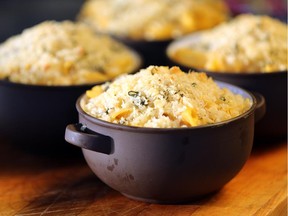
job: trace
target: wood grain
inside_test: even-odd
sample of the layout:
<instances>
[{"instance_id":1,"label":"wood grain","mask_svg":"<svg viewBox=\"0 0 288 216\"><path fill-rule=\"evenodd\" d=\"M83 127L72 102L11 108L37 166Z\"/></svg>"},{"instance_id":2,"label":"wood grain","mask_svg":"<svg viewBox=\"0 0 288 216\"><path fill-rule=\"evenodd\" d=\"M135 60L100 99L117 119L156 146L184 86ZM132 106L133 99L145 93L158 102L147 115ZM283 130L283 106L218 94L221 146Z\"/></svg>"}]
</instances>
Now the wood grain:
<instances>
[{"instance_id":1,"label":"wood grain","mask_svg":"<svg viewBox=\"0 0 288 216\"><path fill-rule=\"evenodd\" d=\"M162 205L146 203L129 199L105 185L91 172L83 158L56 158L33 155L19 150L0 139L1 148L0 159L0 216L67 215L87 216L92 215L117 215L132 216L136 215L171 216L200 216L204 215L215 216L250 216L287 215L287 140L268 145L255 147L250 158L238 175L217 193L200 200L180 205Z\"/></svg>"}]
</instances>

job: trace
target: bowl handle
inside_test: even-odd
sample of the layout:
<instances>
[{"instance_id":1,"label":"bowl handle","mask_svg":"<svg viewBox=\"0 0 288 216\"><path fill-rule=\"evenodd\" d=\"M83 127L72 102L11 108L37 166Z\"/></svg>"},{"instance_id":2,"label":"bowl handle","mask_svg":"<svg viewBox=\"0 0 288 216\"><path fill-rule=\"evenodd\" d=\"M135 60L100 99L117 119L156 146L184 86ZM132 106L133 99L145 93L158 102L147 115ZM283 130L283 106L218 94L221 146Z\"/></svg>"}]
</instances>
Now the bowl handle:
<instances>
[{"instance_id":1,"label":"bowl handle","mask_svg":"<svg viewBox=\"0 0 288 216\"><path fill-rule=\"evenodd\" d=\"M262 119L266 112L266 102L264 96L259 93L255 92L252 92L252 93L254 96L256 100L257 104L255 110L255 122L257 122Z\"/></svg>"},{"instance_id":2,"label":"bowl handle","mask_svg":"<svg viewBox=\"0 0 288 216\"><path fill-rule=\"evenodd\" d=\"M112 153L113 140L111 137L100 134L88 128L84 125L80 123L75 123L77 124L70 124L66 127L65 134L65 140L70 143L81 148L87 149L93 151L101 153L110 154Z\"/></svg>"}]
</instances>

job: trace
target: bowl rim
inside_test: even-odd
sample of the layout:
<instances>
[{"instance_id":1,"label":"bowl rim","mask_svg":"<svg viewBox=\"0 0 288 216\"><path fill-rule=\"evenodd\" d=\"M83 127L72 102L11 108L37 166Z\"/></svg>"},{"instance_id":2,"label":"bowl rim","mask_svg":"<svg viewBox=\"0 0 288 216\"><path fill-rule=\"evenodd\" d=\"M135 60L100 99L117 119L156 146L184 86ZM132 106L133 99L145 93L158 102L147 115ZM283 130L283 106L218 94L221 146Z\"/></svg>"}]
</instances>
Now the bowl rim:
<instances>
[{"instance_id":1,"label":"bowl rim","mask_svg":"<svg viewBox=\"0 0 288 216\"><path fill-rule=\"evenodd\" d=\"M194 43L200 38L203 33L207 31L208 30L201 30L203 31L194 32L182 37L176 39L169 43L165 51L166 57L174 64L178 65L179 67L183 67L190 70L201 72L205 72L208 74L216 74L218 76L226 76L224 75L231 76L236 76L234 77L244 76L251 77L256 76L254 77L263 76L274 76L271 74L287 74L288 70L288 69L280 71L264 72L255 71L251 72L238 72L224 71L226 70L220 71L214 71L208 70L204 68L198 68L191 66L186 65L178 62L174 59L172 58L171 53L176 49L179 47L184 46L180 44L188 44L190 45Z\"/></svg>"},{"instance_id":2,"label":"bowl rim","mask_svg":"<svg viewBox=\"0 0 288 216\"><path fill-rule=\"evenodd\" d=\"M142 43L145 44L149 43L154 44L158 43L161 44L168 44L172 42L172 41L176 39L177 38L170 38L159 40L152 40L154 39L149 40L144 38L134 39L130 37L125 36L117 35L110 33L109 35L113 38L119 41L125 43L123 44L128 44L130 45Z\"/></svg>"},{"instance_id":3,"label":"bowl rim","mask_svg":"<svg viewBox=\"0 0 288 216\"><path fill-rule=\"evenodd\" d=\"M92 83L73 85L47 85L31 84L27 84L15 82L11 81L7 79L0 79L0 87L3 86L16 88L25 89L30 89L34 90L35 89L52 90L60 90L71 89L75 89L79 88L79 89L92 87L95 85L100 85L104 83L105 83L105 81L103 82Z\"/></svg>"},{"instance_id":4,"label":"bowl rim","mask_svg":"<svg viewBox=\"0 0 288 216\"><path fill-rule=\"evenodd\" d=\"M175 132L180 131L187 131L203 129L214 128L220 127L244 118L248 118L251 114L253 114L256 108L257 102L256 97L249 91L235 85L225 82L219 81L215 81L218 83L216 84L224 85L220 87L222 88L224 87L229 89L232 88L245 94L250 97L247 97L252 100L252 104L250 108L246 111L240 115L227 120L211 124L201 125L192 127L166 128L139 127L135 126L130 126L118 124L99 119L92 116L85 112L82 108L80 104L81 104L81 100L85 97L85 93L80 96L79 96L76 102L76 108L78 112L78 114L85 118L87 120L97 125L102 127L107 128L118 130L123 130L132 132L153 133L165 133L175 131Z\"/></svg>"}]
</instances>

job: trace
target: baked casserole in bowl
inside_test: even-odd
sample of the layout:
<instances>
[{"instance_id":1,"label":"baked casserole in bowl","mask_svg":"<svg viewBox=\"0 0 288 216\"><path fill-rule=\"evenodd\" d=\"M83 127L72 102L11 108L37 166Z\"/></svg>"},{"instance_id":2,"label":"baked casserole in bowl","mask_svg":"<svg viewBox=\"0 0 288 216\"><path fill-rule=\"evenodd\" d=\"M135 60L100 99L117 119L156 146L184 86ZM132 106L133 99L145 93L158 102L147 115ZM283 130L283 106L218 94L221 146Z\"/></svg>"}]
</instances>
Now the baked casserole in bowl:
<instances>
[{"instance_id":1,"label":"baked casserole in bowl","mask_svg":"<svg viewBox=\"0 0 288 216\"><path fill-rule=\"evenodd\" d=\"M25 146L29 146L30 143L37 143L37 148L45 150L44 143L48 143L47 147L54 146L50 143L65 143L63 139L63 128L73 119L77 119L77 115L73 112L73 106L78 97L82 92L96 84L111 80L120 74L136 72L141 64L141 58L137 53L124 45L107 36L96 34L85 25L67 21L58 22L54 21L46 21L25 30L21 34L12 37L0 45L0 100L2 105L0 108L0 116L1 136L5 136L10 140L15 140Z\"/></svg>"},{"instance_id":2,"label":"baked casserole in bowl","mask_svg":"<svg viewBox=\"0 0 288 216\"><path fill-rule=\"evenodd\" d=\"M112 82L94 87L79 98L76 104L79 115L79 123L71 124L66 127L65 139L72 144L81 147L86 161L92 170L104 183L128 197L148 202L165 203L178 203L201 197L219 190L239 172L249 157L253 144L254 122L265 114L265 103L262 97L257 102L252 94L238 87L222 82L215 82L203 73L185 73L176 67L169 68L165 67L151 66L133 75L121 76Z\"/></svg>"},{"instance_id":3,"label":"baked casserole in bowl","mask_svg":"<svg viewBox=\"0 0 288 216\"><path fill-rule=\"evenodd\" d=\"M202 0L160 0L156 1L150 0L140 0L136 1L130 0L123 1L107 0L87 0L79 11L78 20L87 24L92 27L96 31L112 35L138 51L144 57L146 66L153 64L164 64L166 60L165 55L165 48L171 40L180 36L202 29L210 28L228 19L230 15L229 9L224 1Z\"/></svg>"},{"instance_id":4,"label":"baked casserole in bowl","mask_svg":"<svg viewBox=\"0 0 288 216\"><path fill-rule=\"evenodd\" d=\"M196 33L190 35L174 41L167 47L167 55L172 63L187 69L191 69L200 71L204 71L210 76L218 80L228 82L252 91L260 92L265 98L267 105L267 113L263 119L256 124L256 136L262 139L287 136L287 69L288 65L287 56L287 25L276 19L266 16L247 14L242 14L230 21L220 25L212 29Z\"/></svg>"}]
</instances>

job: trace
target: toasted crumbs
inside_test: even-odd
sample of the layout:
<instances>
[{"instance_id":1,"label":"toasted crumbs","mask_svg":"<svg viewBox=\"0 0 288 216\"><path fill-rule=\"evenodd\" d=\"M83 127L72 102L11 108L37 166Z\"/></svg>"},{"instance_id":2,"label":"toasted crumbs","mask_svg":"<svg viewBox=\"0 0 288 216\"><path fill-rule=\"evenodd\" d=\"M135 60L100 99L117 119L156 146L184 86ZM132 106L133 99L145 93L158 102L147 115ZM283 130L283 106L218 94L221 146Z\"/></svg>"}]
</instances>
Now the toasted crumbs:
<instances>
[{"instance_id":1,"label":"toasted crumbs","mask_svg":"<svg viewBox=\"0 0 288 216\"><path fill-rule=\"evenodd\" d=\"M105 91L92 97L88 94L82 100L80 104L84 111L92 116L113 123L141 127L166 128L191 127L202 125L211 124L227 120L240 115L249 109L252 104L251 100L235 94L225 88L221 88L210 78L204 73L193 72L185 73L177 67L151 66L133 75L122 75L112 82L92 88L98 92L99 87L106 89L109 84L109 88Z\"/></svg>"},{"instance_id":2,"label":"toasted crumbs","mask_svg":"<svg viewBox=\"0 0 288 216\"><path fill-rule=\"evenodd\" d=\"M139 61L130 49L110 37L98 34L83 24L75 23L68 21L56 22L58 21L46 21L25 30L21 34L12 37L0 45L0 78L23 84L48 85L73 85L103 82L112 79L120 74L133 72L138 67Z\"/></svg>"},{"instance_id":3,"label":"toasted crumbs","mask_svg":"<svg viewBox=\"0 0 288 216\"><path fill-rule=\"evenodd\" d=\"M78 16L79 21L83 22L91 26L97 31L112 34L116 36L138 40L165 40L175 38L197 30L210 28L228 19L230 15L230 11L225 1L221 0L164 0L124 0L126 1L118 0L87 0L83 5Z\"/></svg>"},{"instance_id":4,"label":"toasted crumbs","mask_svg":"<svg viewBox=\"0 0 288 216\"><path fill-rule=\"evenodd\" d=\"M185 66L216 72L249 73L266 73L282 71L287 71L288 66L287 55L287 33L288 31L287 24L269 16L246 14L241 14L230 21L217 26L209 30L202 31L199 36L199 40L192 41L184 47L180 46L168 54L175 61Z\"/></svg>"}]
</instances>

